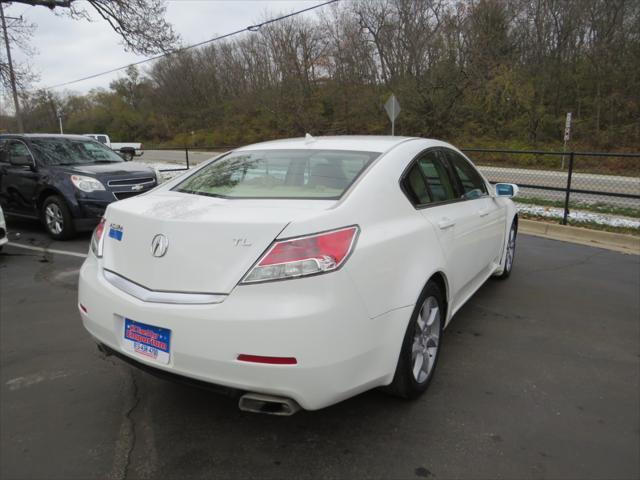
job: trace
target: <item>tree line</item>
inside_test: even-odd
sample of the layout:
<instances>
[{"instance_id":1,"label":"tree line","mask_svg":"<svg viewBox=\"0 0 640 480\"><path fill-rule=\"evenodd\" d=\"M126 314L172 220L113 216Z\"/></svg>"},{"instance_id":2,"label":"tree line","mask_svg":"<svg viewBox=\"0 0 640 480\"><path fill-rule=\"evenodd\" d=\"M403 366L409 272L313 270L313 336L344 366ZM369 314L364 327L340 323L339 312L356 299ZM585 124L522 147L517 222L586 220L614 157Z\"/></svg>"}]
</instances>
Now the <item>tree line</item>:
<instances>
[{"instance_id":1,"label":"tree line","mask_svg":"<svg viewBox=\"0 0 640 480\"><path fill-rule=\"evenodd\" d=\"M403 109L396 123L396 134L442 138L465 146L555 147L561 146L566 112L574 113L573 145L591 149L637 150L640 143L640 2L633 0L357 0L340 2L324 9L316 18L294 17L262 27L239 38L165 56L143 72L131 67L107 89L96 89L85 95L39 91L22 95L26 131L57 132L56 109L63 109L65 133L106 132L115 140L133 140L166 145L234 145L288 136L347 134L388 134L391 127L382 106L389 95L394 92ZM0 128L12 129L11 117L1 117Z\"/></svg>"}]
</instances>

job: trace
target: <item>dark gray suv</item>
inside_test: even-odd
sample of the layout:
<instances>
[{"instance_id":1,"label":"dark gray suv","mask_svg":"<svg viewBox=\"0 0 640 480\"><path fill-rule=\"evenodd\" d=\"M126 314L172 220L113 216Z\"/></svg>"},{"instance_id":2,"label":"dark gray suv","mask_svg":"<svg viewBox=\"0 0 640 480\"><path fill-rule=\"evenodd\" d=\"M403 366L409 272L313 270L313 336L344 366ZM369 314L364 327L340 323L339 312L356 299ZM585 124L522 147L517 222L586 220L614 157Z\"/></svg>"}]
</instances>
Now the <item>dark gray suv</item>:
<instances>
[{"instance_id":1,"label":"dark gray suv","mask_svg":"<svg viewBox=\"0 0 640 480\"><path fill-rule=\"evenodd\" d=\"M51 236L56 239L70 239L79 231L90 230L95 227L109 203L143 193L156 186L158 181L155 171L150 167L139 163L127 162L106 146L86 136L43 134L1 134L0 139L0 204L7 215L40 219Z\"/></svg>"}]
</instances>

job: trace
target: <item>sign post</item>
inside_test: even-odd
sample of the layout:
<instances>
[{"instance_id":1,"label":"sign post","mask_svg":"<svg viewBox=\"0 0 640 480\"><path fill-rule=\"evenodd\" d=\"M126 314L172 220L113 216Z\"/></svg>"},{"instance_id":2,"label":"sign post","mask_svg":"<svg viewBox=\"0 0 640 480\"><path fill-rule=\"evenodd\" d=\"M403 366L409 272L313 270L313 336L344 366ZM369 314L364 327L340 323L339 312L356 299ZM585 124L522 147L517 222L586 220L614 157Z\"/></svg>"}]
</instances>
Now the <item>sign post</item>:
<instances>
[{"instance_id":1,"label":"sign post","mask_svg":"<svg viewBox=\"0 0 640 480\"><path fill-rule=\"evenodd\" d=\"M564 152L566 152L567 143L570 141L571 133L571 129L572 113L568 112L566 116L564 135L564 141L563 150L562 163L561 168L564 169L565 161L565 157Z\"/></svg>"},{"instance_id":2,"label":"sign post","mask_svg":"<svg viewBox=\"0 0 640 480\"><path fill-rule=\"evenodd\" d=\"M57 115L59 122L60 135L61 134L63 134L63 130L62 121L63 113L61 109L58 109L57 111Z\"/></svg>"},{"instance_id":3,"label":"sign post","mask_svg":"<svg viewBox=\"0 0 640 480\"><path fill-rule=\"evenodd\" d=\"M392 127L391 135L394 136L395 134L395 120L399 114L401 109L400 110L400 105L394 94L392 94L387 101L384 106L388 116L391 121Z\"/></svg>"}]
</instances>

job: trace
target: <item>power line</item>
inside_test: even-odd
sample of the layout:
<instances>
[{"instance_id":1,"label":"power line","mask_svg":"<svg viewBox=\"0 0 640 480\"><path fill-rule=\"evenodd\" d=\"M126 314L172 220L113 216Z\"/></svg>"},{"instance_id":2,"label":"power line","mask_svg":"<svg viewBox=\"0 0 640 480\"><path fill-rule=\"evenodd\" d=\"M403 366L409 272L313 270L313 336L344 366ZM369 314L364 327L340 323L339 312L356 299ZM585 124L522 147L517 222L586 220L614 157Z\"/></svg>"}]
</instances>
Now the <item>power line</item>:
<instances>
[{"instance_id":1,"label":"power line","mask_svg":"<svg viewBox=\"0 0 640 480\"><path fill-rule=\"evenodd\" d=\"M6 26L9 27L10 27L14 25L19 21L21 21L23 20L23 16L26 12L29 9L33 7L34 6L28 5L27 7L23 9L21 13L18 16L17 14L17 18L13 18L14 22ZM5 18L11 18L6 16L5 16Z\"/></svg>"},{"instance_id":2,"label":"power line","mask_svg":"<svg viewBox=\"0 0 640 480\"><path fill-rule=\"evenodd\" d=\"M251 25L239 30L225 34L194 44L180 48L142 60L119 67L70 81L43 88L45 90L53 89L81 82L126 69L131 66L135 66L159 59L176 53L184 51L231 37L244 32L256 32L263 26L283 20L333 3L339 2L341 0L329 0L323 3L287 14L255 25Z\"/></svg>"}]
</instances>

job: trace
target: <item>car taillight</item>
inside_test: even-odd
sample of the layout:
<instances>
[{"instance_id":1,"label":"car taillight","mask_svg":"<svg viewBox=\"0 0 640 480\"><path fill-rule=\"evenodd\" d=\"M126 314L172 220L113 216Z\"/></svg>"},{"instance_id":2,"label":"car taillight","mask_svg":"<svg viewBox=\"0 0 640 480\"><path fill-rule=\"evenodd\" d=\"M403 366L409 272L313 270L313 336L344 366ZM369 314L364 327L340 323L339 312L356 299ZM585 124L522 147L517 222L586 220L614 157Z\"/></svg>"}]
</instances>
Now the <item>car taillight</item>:
<instances>
[{"instance_id":1,"label":"car taillight","mask_svg":"<svg viewBox=\"0 0 640 480\"><path fill-rule=\"evenodd\" d=\"M344 263L352 250L359 231L358 226L351 226L342 229L301 237L278 241L273 244L258 262L247 274L241 283L250 283L293 278L329 272L337 269Z\"/></svg>"},{"instance_id":2,"label":"car taillight","mask_svg":"<svg viewBox=\"0 0 640 480\"><path fill-rule=\"evenodd\" d=\"M106 219L103 217L98 224L95 229L92 236L91 243L91 249L96 257L102 257L102 253L103 247L102 239L104 232Z\"/></svg>"}]
</instances>

